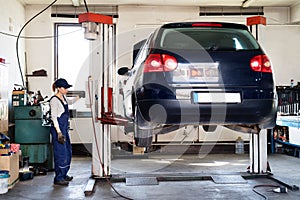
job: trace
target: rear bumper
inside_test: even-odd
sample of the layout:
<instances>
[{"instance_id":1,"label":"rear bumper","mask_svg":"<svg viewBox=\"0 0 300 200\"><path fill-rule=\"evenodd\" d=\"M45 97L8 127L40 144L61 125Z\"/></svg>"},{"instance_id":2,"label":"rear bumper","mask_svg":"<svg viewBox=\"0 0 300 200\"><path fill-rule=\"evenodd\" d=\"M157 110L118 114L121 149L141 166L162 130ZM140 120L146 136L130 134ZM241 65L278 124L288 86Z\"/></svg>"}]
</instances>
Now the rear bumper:
<instances>
[{"instance_id":1,"label":"rear bumper","mask_svg":"<svg viewBox=\"0 0 300 200\"><path fill-rule=\"evenodd\" d=\"M257 99L243 100L243 102L238 104L194 104L189 100L163 99L156 99L152 100L139 100L138 104L141 115L145 120L147 122L139 125L144 128L154 127L160 124L187 125L202 125L213 124L218 125L241 124L246 125L258 124L263 128L271 128L275 125L276 121L277 101L274 99Z\"/></svg>"}]
</instances>

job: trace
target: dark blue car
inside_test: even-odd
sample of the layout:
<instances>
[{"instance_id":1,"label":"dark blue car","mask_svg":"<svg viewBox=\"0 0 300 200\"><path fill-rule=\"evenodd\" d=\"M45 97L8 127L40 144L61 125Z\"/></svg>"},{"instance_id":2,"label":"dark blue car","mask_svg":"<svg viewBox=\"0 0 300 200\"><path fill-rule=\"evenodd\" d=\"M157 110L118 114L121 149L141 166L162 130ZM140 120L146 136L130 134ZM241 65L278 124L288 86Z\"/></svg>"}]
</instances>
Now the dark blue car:
<instances>
[{"instance_id":1,"label":"dark blue car","mask_svg":"<svg viewBox=\"0 0 300 200\"><path fill-rule=\"evenodd\" d=\"M135 58L133 67L129 69L125 67L119 69L118 73L125 76L121 86L123 91L125 115L133 121L134 129L135 145L147 147L151 145L153 134L159 134L166 133L187 125L203 125L204 130L214 130L215 125L223 125L229 128L250 132L271 128L275 125L276 118L277 102L271 63L269 59L245 25L230 23L202 22L168 23L157 29L141 46Z\"/></svg>"}]
</instances>

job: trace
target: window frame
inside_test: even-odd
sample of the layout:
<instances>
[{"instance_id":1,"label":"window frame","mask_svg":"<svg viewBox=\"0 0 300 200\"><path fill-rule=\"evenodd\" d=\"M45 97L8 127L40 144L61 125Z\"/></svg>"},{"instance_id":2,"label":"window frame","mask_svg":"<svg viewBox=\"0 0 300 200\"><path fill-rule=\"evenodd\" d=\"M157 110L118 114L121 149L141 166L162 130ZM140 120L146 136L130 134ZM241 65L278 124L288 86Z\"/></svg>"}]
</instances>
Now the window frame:
<instances>
[{"instance_id":1,"label":"window frame","mask_svg":"<svg viewBox=\"0 0 300 200\"><path fill-rule=\"evenodd\" d=\"M58 49L58 30L60 26L68 26L81 27L83 26L79 23L63 22L56 22L58 23L54 23L54 36L55 34L54 43L54 77L53 75L54 80L52 81L56 81L55 80L60 77L59 76L58 72L59 70L58 61L59 60L58 58L59 54Z\"/></svg>"}]
</instances>

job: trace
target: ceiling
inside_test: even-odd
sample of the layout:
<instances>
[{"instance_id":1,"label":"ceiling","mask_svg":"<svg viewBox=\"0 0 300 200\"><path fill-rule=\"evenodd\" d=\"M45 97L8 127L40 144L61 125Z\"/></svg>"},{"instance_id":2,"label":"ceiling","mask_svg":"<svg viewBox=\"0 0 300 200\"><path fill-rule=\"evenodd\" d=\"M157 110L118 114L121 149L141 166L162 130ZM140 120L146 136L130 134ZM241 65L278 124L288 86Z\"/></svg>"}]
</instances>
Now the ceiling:
<instances>
[{"instance_id":1,"label":"ceiling","mask_svg":"<svg viewBox=\"0 0 300 200\"><path fill-rule=\"evenodd\" d=\"M300 3L300 0L150 0L152 1L146 0L86 0L87 4L94 5L168 5L191 6L242 6L243 2L247 2L246 6L244 3L244 7L254 7L260 6L267 7L290 7L299 3ZM53 0L18 0L21 2L25 4L25 5L30 4L49 4L53 2ZM55 5L72 5L71 0L58 0ZM80 0L82 2L84 1Z\"/></svg>"}]
</instances>

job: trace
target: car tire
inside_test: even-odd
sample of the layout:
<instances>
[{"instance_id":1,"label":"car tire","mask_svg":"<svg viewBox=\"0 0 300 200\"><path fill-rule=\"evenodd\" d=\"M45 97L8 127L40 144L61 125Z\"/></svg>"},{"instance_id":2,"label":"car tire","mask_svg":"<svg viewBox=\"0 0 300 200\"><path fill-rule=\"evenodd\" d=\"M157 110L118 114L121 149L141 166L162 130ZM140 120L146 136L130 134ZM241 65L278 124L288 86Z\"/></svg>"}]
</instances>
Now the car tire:
<instances>
[{"instance_id":1,"label":"car tire","mask_svg":"<svg viewBox=\"0 0 300 200\"><path fill-rule=\"evenodd\" d=\"M153 129L141 129L139 128L139 124L144 120L140 113L138 106L135 106L135 111L134 128L134 141L136 146L141 147L150 147L152 143L153 135Z\"/></svg>"},{"instance_id":2,"label":"car tire","mask_svg":"<svg viewBox=\"0 0 300 200\"><path fill-rule=\"evenodd\" d=\"M213 132L217 129L217 125L203 125L202 127L205 132Z\"/></svg>"},{"instance_id":3,"label":"car tire","mask_svg":"<svg viewBox=\"0 0 300 200\"><path fill-rule=\"evenodd\" d=\"M146 148L151 146L153 137L151 136L152 137L144 138L136 137L134 138L135 144L136 146L141 147L146 147Z\"/></svg>"}]
</instances>

